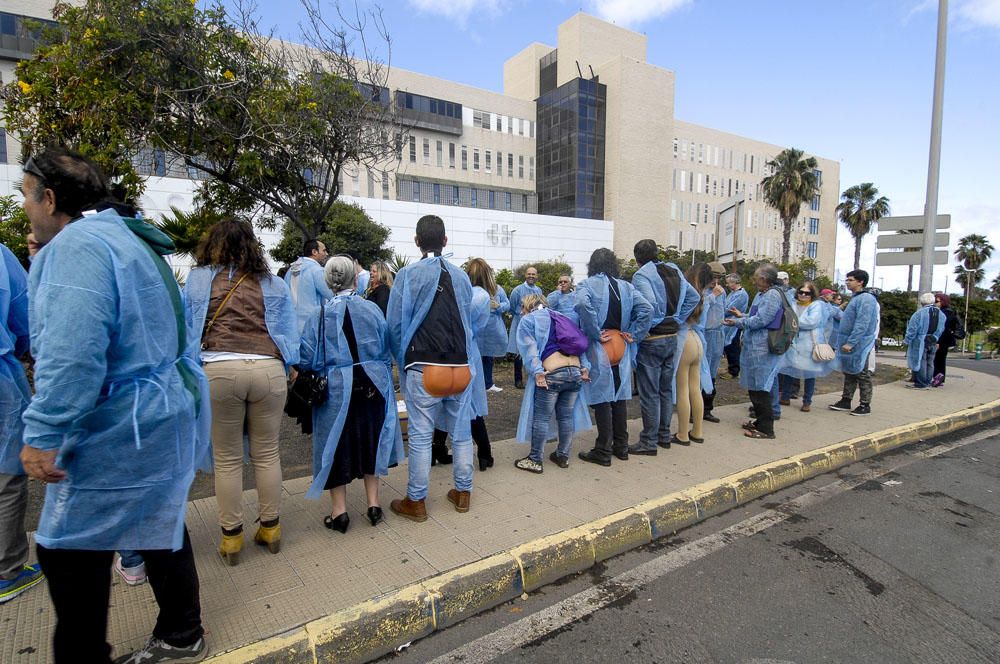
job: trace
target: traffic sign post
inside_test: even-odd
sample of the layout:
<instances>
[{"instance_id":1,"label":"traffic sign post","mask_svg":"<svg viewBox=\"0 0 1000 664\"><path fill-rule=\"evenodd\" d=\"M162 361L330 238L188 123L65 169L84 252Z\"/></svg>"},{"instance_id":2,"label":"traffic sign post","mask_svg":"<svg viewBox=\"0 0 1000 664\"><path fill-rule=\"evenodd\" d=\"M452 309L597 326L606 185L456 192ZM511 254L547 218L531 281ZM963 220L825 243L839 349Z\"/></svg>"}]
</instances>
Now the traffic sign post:
<instances>
[{"instance_id":1,"label":"traffic sign post","mask_svg":"<svg viewBox=\"0 0 1000 664\"><path fill-rule=\"evenodd\" d=\"M925 217L921 216L899 216L897 217L884 217L878 221L878 235L876 239L876 249L885 251L877 251L875 265L880 266L894 266L925 265L924 256L932 252L931 258L926 264L941 265L948 265L948 248L950 241L950 232L935 232L932 238L924 238ZM937 216L935 220L935 229L949 229L951 224L951 216L946 214ZM935 247L944 247L946 250L931 250ZM903 234L899 231L911 231Z\"/></svg>"}]
</instances>

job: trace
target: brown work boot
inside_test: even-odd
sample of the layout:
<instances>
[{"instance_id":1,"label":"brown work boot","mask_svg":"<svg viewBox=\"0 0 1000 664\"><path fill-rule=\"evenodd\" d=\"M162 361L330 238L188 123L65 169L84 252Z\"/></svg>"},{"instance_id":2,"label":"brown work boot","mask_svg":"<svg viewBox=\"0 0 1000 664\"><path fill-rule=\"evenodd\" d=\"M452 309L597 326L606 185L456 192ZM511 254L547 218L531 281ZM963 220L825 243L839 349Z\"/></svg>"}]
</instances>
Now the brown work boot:
<instances>
[{"instance_id":1,"label":"brown work boot","mask_svg":"<svg viewBox=\"0 0 1000 664\"><path fill-rule=\"evenodd\" d=\"M391 511L398 515L416 522L423 522L428 519L424 500L411 500L408 496L403 499L396 499L391 501L390 506Z\"/></svg>"},{"instance_id":2,"label":"brown work boot","mask_svg":"<svg viewBox=\"0 0 1000 664\"><path fill-rule=\"evenodd\" d=\"M471 493L468 491L459 491L455 489L450 489L447 494L447 498L454 506L456 511L462 513L468 512L470 508Z\"/></svg>"}]
</instances>

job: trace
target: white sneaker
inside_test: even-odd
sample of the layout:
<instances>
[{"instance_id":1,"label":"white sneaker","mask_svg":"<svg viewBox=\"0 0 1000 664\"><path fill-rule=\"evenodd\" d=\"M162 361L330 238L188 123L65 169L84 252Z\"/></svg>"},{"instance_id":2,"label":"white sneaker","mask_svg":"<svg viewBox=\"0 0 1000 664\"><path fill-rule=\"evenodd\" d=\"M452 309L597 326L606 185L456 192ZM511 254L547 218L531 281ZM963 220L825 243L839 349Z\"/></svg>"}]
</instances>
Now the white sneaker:
<instances>
[{"instance_id":1,"label":"white sneaker","mask_svg":"<svg viewBox=\"0 0 1000 664\"><path fill-rule=\"evenodd\" d=\"M123 567L122 560L120 555L116 555L114 563L114 569L129 586L136 586L144 584L147 580L146 568L144 563L134 567Z\"/></svg>"},{"instance_id":2,"label":"white sneaker","mask_svg":"<svg viewBox=\"0 0 1000 664\"><path fill-rule=\"evenodd\" d=\"M488 392L498 393L503 391L503 388L500 387L495 384L485 390Z\"/></svg>"}]
</instances>

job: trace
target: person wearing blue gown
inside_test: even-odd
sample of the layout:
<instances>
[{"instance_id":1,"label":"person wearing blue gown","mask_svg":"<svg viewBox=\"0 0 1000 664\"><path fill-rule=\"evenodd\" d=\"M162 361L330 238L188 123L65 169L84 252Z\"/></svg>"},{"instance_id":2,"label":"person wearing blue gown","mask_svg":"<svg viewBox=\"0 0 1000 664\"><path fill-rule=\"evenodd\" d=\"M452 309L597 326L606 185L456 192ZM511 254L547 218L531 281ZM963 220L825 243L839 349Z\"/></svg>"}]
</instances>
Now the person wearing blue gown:
<instances>
[{"instance_id":1,"label":"person wearing blue gown","mask_svg":"<svg viewBox=\"0 0 1000 664\"><path fill-rule=\"evenodd\" d=\"M481 289L488 297L490 315L486 325L475 338L481 354L484 373L484 381L488 392L499 392L503 389L494 384L493 377L494 358L504 356L509 342L503 317L510 309L510 302L503 288L496 284L495 275L491 266L483 258L471 258L466 265L466 270L474 289Z\"/></svg>"},{"instance_id":2,"label":"person wearing blue gown","mask_svg":"<svg viewBox=\"0 0 1000 664\"><path fill-rule=\"evenodd\" d=\"M782 359L780 374L803 380L803 390L801 411L810 413L812 400L815 392L816 378L826 376L838 367L835 359L824 361L817 360L814 354L816 346L820 344L828 344L832 331L832 323L831 306L817 295L817 287L813 282L807 281L796 290L796 301L795 310L799 324L799 330L792 346L787 350Z\"/></svg>"},{"instance_id":3,"label":"person wearing blue gown","mask_svg":"<svg viewBox=\"0 0 1000 664\"><path fill-rule=\"evenodd\" d=\"M547 300L541 295L528 295L523 302L523 315L519 328L518 346L531 378L527 384L521 407L517 430L517 441L530 443L529 455L515 461L516 468L534 473L542 473L544 443L551 438L558 436L558 445L548 458L560 468L567 468L574 434L592 427L586 402L578 397L583 383L589 380L589 362L585 352L575 355L565 353L559 343L556 318L560 315L547 306ZM582 337L582 332L578 329L572 331Z\"/></svg>"},{"instance_id":4,"label":"person wearing blue gown","mask_svg":"<svg viewBox=\"0 0 1000 664\"><path fill-rule=\"evenodd\" d=\"M944 332L947 318L935 304L935 297L933 293L922 293L919 298L920 308L909 318L904 338L907 349L907 363L913 373L914 383L906 383L906 387L918 389L930 389L933 376L934 358L939 340Z\"/></svg>"},{"instance_id":5,"label":"person wearing blue gown","mask_svg":"<svg viewBox=\"0 0 1000 664\"><path fill-rule=\"evenodd\" d=\"M328 257L327 248L321 240L311 239L303 244L303 254L290 265L284 276L284 280L290 293L296 312L299 333L301 334L307 319L311 317L327 299L333 296L326 284L322 268Z\"/></svg>"},{"instance_id":6,"label":"person wearing blue gown","mask_svg":"<svg viewBox=\"0 0 1000 664\"><path fill-rule=\"evenodd\" d=\"M721 263L713 262L708 264L712 277L702 294L702 314L699 323L704 332L704 355L708 365L710 382L702 384L702 395L704 411L702 416L704 420L715 423L721 421L712 413L716 394L715 383L717 379L719 366L724 352L725 334L722 324L726 312L725 308L726 294L725 290L719 283L719 279L725 275L725 270Z\"/></svg>"},{"instance_id":7,"label":"person wearing blue gown","mask_svg":"<svg viewBox=\"0 0 1000 664\"><path fill-rule=\"evenodd\" d=\"M636 290L651 306L649 331L639 342L636 357L636 372L643 429L637 443L629 448L630 453L655 457L658 447L669 449L671 444L670 426L674 405L674 370L679 331L701 300L699 293L689 284L681 270L673 263L658 260L659 250L653 239L642 239L633 248L634 258L641 268L633 275L632 283Z\"/></svg>"},{"instance_id":8,"label":"person wearing blue gown","mask_svg":"<svg viewBox=\"0 0 1000 664\"><path fill-rule=\"evenodd\" d=\"M821 298L827 305L829 312L831 329L828 342L835 350L838 346L837 342L839 334L840 323L844 312L840 305L841 296L836 292L830 289L823 289L820 293Z\"/></svg>"},{"instance_id":9,"label":"person wearing blue gown","mask_svg":"<svg viewBox=\"0 0 1000 664\"><path fill-rule=\"evenodd\" d=\"M632 377L638 346L649 330L652 307L632 284L619 278L619 266L616 256L610 249L600 248L593 252L588 263L588 278L578 284L576 309L580 319L580 327L591 342L588 351L591 380L583 386L588 404L593 407L598 431L594 446L591 450L577 454L581 460L603 466L610 466L612 455L623 461L628 459L627 404L632 395ZM606 342L615 354L615 347L622 350L620 358L615 363L605 347Z\"/></svg>"},{"instance_id":10,"label":"person wearing blue gown","mask_svg":"<svg viewBox=\"0 0 1000 664\"><path fill-rule=\"evenodd\" d=\"M863 270L853 270L845 276L845 285L853 295L842 316L837 337L836 358L844 377L844 384L841 399L828 407L832 410L849 411L856 416L868 416L873 395L871 360L875 345L880 319L880 305L876 296L867 289L869 274ZM855 390L859 391L860 404L852 410L851 406Z\"/></svg>"},{"instance_id":11,"label":"person wearing blue gown","mask_svg":"<svg viewBox=\"0 0 1000 664\"><path fill-rule=\"evenodd\" d=\"M724 353L727 360L727 371L718 375L725 379L739 378L740 370L739 357L740 353L741 331L739 327L723 325L724 339ZM749 306L749 296L747 292L742 286L741 279L738 274L733 273L726 276L726 287L730 290L725 299L725 318L730 318L734 316L729 310L734 309L745 315Z\"/></svg>"},{"instance_id":12,"label":"person wearing blue gown","mask_svg":"<svg viewBox=\"0 0 1000 664\"><path fill-rule=\"evenodd\" d=\"M562 275L558 277L557 285L557 289L551 292L547 297L548 307L553 310L571 319L575 324L579 325L579 317L575 310L576 298L576 294L571 275Z\"/></svg>"},{"instance_id":13,"label":"person wearing blue gown","mask_svg":"<svg viewBox=\"0 0 1000 664\"><path fill-rule=\"evenodd\" d=\"M197 468L208 467L209 388L197 357L197 340L185 315L180 291L163 255L174 249L166 235L135 216L135 210L110 200L106 181L97 166L79 154L52 147L30 158L23 167L24 208L41 248L29 274L29 315L36 395L23 414L24 440L20 458L27 473L48 486L36 536L38 559L46 576L57 620L53 642L54 662L110 662L111 646L106 639L111 567L115 550L138 550L146 562L149 581L160 609L153 635L141 649L117 661L162 661L183 656L197 662L208 651L201 622L198 577L185 522L188 492Z\"/></svg>"},{"instance_id":14,"label":"person wearing blue gown","mask_svg":"<svg viewBox=\"0 0 1000 664\"><path fill-rule=\"evenodd\" d=\"M324 518L324 526L345 534L350 522L346 498L346 485L355 479L363 479L367 501L367 518L374 527L384 518L379 499L379 476L388 475L388 467L403 457L403 448L393 388L387 324L377 305L357 295L354 266L348 256L334 256L329 258L324 268L326 284L336 294L306 323L300 345L299 369L317 372L328 380L328 396L324 403L313 408L313 481L305 496L317 500L325 489L330 491L332 512Z\"/></svg>"},{"instance_id":15,"label":"person wearing blue gown","mask_svg":"<svg viewBox=\"0 0 1000 664\"><path fill-rule=\"evenodd\" d=\"M744 424L745 437L773 439L775 435L771 392L779 369L781 356L770 352L767 333L781 324L782 300L784 293L778 289L778 272L773 265L763 264L754 272L753 280L758 292L747 316L732 308L733 318L724 319L724 324L739 327L743 332L741 355L740 385L747 389L756 419Z\"/></svg>"},{"instance_id":16,"label":"person wearing blue gown","mask_svg":"<svg viewBox=\"0 0 1000 664\"><path fill-rule=\"evenodd\" d=\"M525 281L519 285L513 288L509 296L509 308L512 318L508 336L507 353L514 354L514 370L515 388L524 390L523 371L523 361L518 353L516 335L518 324L522 316L522 299L529 294L539 295L543 294L541 288L535 284L539 275L535 266L528 266L525 271Z\"/></svg>"},{"instance_id":17,"label":"person wearing blue gown","mask_svg":"<svg viewBox=\"0 0 1000 664\"><path fill-rule=\"evenodd\" d=\"M28 304L28 275L13 253L4 245L0 243L0 604L8 602L39 583L44 577L38 564L28 564L29 546L24 524L28 498L28 479L19 460L23 429L21 417L30 400L30 390L20 358L26 354L29 345Z\"/></svg>"},{"instance_id":18,"label":"person wearing blue gown","mask_svg":"<svg viewBox=\"0 0 1000 664\"><path fill-rule=\"evenodd\" d=\"M488 307L473 305L473 289L466 273L446 260L442 252L448 241L443 220L435 215L425 215L417 222L415 242L423 255L422 259L401 269L397 274L390 298L387 318L391 352L399 368L401 391L407 404L409 452L406 498L391 501L390 510L399 515L418 522L427 521L426 499L428 491L433 431L437 427L452 434L454 488L448 491L447 498L458 512L469 512L473 477L471 423L476 417L488 415L481 362L474 331L489 316Z\"/></svg>"}]
</instances>

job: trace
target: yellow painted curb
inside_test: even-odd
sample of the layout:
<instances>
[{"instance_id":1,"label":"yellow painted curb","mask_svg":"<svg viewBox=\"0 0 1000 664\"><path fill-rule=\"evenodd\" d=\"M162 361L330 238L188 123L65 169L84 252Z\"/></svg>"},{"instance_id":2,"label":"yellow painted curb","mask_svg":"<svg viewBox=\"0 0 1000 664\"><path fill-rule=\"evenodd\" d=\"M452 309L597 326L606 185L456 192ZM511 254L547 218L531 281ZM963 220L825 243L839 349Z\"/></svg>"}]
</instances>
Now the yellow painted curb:
<instances>
[{"instance_id":1,"label":"yellow painted curb","mask_svg":"<svg viewBox=\"0 0 1000 664\"><path fill-rule=\"evenodd\" d=\"M211 658L212 664L232 664L248 662L364 662L390 652L395 648L558 579L591 567L594 563L674 533L712 516L815 476L911 443L1000 417L1000 400L950 414L866 435L748 469L651 500L601 519L515 547L507 552L500 553L311 622L305 626Z\"/></svg>"}]
</instances>

